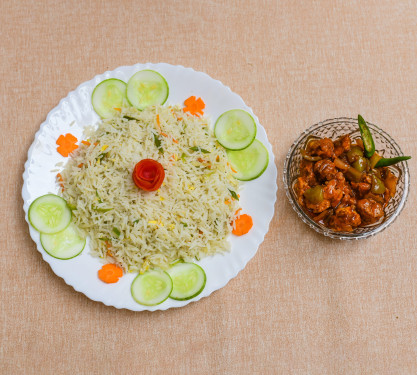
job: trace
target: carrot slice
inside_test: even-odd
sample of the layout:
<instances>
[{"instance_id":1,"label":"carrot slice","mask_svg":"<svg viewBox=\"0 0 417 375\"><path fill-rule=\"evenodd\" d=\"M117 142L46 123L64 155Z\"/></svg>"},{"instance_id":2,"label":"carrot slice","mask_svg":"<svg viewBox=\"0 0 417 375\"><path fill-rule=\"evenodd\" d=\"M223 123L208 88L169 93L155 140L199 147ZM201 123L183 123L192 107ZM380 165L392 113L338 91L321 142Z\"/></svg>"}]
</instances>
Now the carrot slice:
<instances>
[{"instance_id":1,"label":"carrot slice","mask_svg":"<svg viewBox=\"0 0 417 375\"><path fill-rule=\"evenodd\" d=\"M156 122L159 133L163 132L162 131L160 124L160 118L158 113L156 116Z\"/></svg>"},{"instance_id":2,"label":"carrot slice","mask_svg":"<svg viewBox=\"0 0 417 375\"><path fill-rule=\"evenodd\" d=\"M252 217L246 214L243 214L236 218L234 222L234 227L235 227L232 231L232 233L238 236L244 235L244 234L248 233L253 226L253 222Z\"/></svg>"},{"instance_id":3,"label":"carrot slice","mask_svg":"<svg viewBox=\"0 0 417 375\"><path fill-rule=\"evenodd\" d=\"M108 283L114 283L118 282L119 278L123 276L123 270L118 266L114 264L110 263L103 265L101 269L98 272L98 276L103 282Z\"/></svg>"},{"instance_id":4,"label":"carrot slice","mask_svg":"<svg viewBox=\"0 0 417 375\"><path fill-rule=\"evenodd\" d=\"M237 173L237 172L228 161L227 164L229 166L233 173Z\"/></svg>"},{"instance_id":5,"label":"carrot slice","mask_svg":"<svg viewBox=\"0 0 417 375\"><path fill-rule=\"evenodd\" d=\"M204 114L205 103L204 102L201 98L196 99L196 96L192 96L187 99L184 102L185 107L183 109L184 112L188 112L192 115L200 117L200 116Z\"/></svg>"}]
</instances>

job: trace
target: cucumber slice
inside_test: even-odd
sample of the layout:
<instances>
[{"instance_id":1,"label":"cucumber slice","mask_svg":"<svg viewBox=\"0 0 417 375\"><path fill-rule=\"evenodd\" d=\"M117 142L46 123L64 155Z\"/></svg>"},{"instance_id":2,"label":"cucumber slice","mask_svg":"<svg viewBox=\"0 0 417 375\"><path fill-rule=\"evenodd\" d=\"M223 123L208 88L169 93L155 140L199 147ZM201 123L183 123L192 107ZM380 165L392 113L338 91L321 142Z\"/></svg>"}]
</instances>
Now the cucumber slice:
<instances>
[{"instance_id":1,"label":"cucumber slice","mask_svg":"<svg viewBox=\"0 0 417 375\"><path fill-rule=\"evenodd\" d=\"M41 233L40 238L41 243L45 251L50 255L55 258L65 260L73 258L80 254L83 250L86 243L86 239L79 234L77 228L74 224L70 224L67 228L60 232L52 234Z\"/></svg>"},{"instance_id":2,"label":"cucumber slice","mask_svg":"<svg viewBox=\"0 0 417 375\"><path fill-rule=\"evenodd\" d=\"M56 233L62 231L70 224L72 213L65 200L57 195L51 194L42 196L33 201L29 208L28 215L29 221L34 228L40 232L50 234Z\"/></svg>"},{"instance_id":3,"label":"cucumber slice","mask_svg":"<svg viewBox=\"0 0 417 375\"><path fill-rule=\"evenodd\" d=\"M152 306L157 305L165 301L171 293L173 285L171 278L165 271L159 270L149 270L143 274L139 274L133 281L131 285L131 292L132 296L137 303L148 306Z\"/></svg>"},{"instance_id":4,"label":"cucumber slice","mask_svg":"<svg viewBox=\"0 0 417 375\"><path fill-rule=\"evenodd\" d=\"M195 297L201 293L205 286L206 282L206 275L204 271L201 267L196 264L192 263L177 263L167 271L170 275L173 282L173 289L171 293L170 298L177 300L187 300Z\"/></svg>"},{"instance_id":5,"label":"cucumber slice","mask_svg":"<svg viewBox=\"0 0 417 375\"><path fill-rule=\"evenodd\" d=\"M134 74L129 80L127 84L127 91L126 89L127 98L131 105L140 110L152 105L164 104L168 97L169 93L169 87L164 77L155 71L151 70L143 70Z\"/></svg>"},{"instance_id":6,"label":"cucumber slice","mask_svg":"<svg viewBox=\"0 0 417 375\"><path fill-rule=\"evenodd\" d=\"M126 83L118 79L111 78L103 81L96 86L92 94L92 104L95 111L101 118L108 118L114 116L116 110L113 108L120 108L123 106L123 102L126 96Z\"/></svg>"},{"instance_id":7,"label":"cucumber slice","mask_svg":"<svg viewBox=\"0 0 417 375\"><path fill-rule=\"evenodd\" d=\"M233 109L235 110L230 110L224 113L217 119L214 130L215 136L220 144L225 148L231 150L240 150L249 146L255 139L257 130L255 121L249 113L240 109Z\"/></svg>"},{"instance_id":8,"label":"cucumber slice","mask_svg":"<svg viewBox=\"0 0 417 375\"><path fill-rule=\"evenodd\" d=\"M269 159L269 155L267 150L263 144L259 140L255 139L253 143L248 147L242 150L236 151L227 151L228 161L232 165L233 169L237 171L234 175L235 178L239 180L246 181L252 180L261 176L268 166Z\"/></svg>"}]
</instances>

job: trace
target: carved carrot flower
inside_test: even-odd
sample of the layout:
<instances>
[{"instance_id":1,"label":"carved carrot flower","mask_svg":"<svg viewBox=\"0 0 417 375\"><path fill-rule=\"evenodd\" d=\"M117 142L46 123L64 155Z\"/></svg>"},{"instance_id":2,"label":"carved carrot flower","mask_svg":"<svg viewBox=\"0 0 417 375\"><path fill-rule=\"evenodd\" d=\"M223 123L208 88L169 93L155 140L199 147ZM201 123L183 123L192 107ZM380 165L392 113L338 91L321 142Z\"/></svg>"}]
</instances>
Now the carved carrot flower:
<instances>
[{"instance_id":1,"label":"carved carrot flower","mask_svg":"<svg viewBox=\"0 0 417 375\"><path fill-rule=\"evenodd\" d=\"M184 112L188 112L192 115L200 117L200 116L204 114L204 111L205 105L204 101L200 98L197 99L195 96L190 97L184 101L185 106L183 110Z\"/></svg>"},{"instance_id":2,"label":"carved carrot flower","mask_svg":"<svg viewBox=\"0 0 417 375\"><path fill-rule=\"evenodd\" d=\"M75 144L78 140L76 137L69 133L65 134L67 135L60 135L56 142L57 146L58 144L57 150L62 156L67 157L72 152L79 147Z\"/></svg>"}]
</instances>

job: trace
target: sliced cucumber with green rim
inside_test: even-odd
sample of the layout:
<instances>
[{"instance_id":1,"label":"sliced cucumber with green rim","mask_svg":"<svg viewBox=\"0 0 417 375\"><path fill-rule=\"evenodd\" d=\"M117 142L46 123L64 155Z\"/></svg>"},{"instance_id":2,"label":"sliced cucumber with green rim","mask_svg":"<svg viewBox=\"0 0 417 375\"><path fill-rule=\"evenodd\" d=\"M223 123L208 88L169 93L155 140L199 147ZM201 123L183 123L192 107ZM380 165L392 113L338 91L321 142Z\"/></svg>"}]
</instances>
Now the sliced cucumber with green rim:
<instances>
[{"instance_id":1,"label":"sliced cucumber with green rim","mask_svg":"<svg viewBox=\"0 0 417 375\"><path fill-rule=\"evenodd\" d=\"M56 233L62 231L70 224L72 213L65 200L57 195L51 194L47 194L38 198L30 205L28 213L29 221L34 228L40 232L50 234Z\"/></svg>"},{"instance_id":2,"label":"sliced cucumber with green rim","mask_svg":"<svg viewBox=\"0 0 417 375\"><path fill-rule=\"evenodd\" d=\"M168 97L169 93L169 87L164 77L155 71L151 70L142 70L133 75L129 80L127 84L127 91L126 89L127 98L131 105L141 110L151 105L160 105L164 104Z\"/></svg>"},{"instance_id":3,"label":"sliced cucumber with green rim","mask_svg":"<svg viewBox=\"0 0 417 375\"><path fill-rule=\"evenodd\" d=\"M173 286L171 278L165 271L159 270L149 270L143 274L139 274L133 281L131 285L131 292L132 296L136 302L142 305L151 306L157 305L165 301L171 293Z\"/></svg>"},{"instance_id":4,"label":"sliced cucumber with green rim","mask_svg":"<svg viewBox=\"0 0 417 375\"><path fill-rule=\"evenodd\" d=\"M120 108L123 106L123 102L126 97L126 83L118 79L111 78L103 81L96 86L92 94L92 104L95 111L101 118L107 118L111 117L115 114L116 110L113 108Z\"/></svg>"},{"instance_id":5,"label":"sliced cucumber with green rim","mask_svg":"<svg viewBox=\"0 0 417 375\"><path fill-rule=\"evenodd\" d=\"M86 241L85 237L81 236L77 228L74 224L70 224L67 228L60 232L52 234L41 233L40 238L42 246L47 253L53 257L64 260L70 259L75 257L81 253L85 247Z\"/></svg>"},{"instance_id":6,"label":"sliced cucumber with green rim","mask_svg":"<svg viewBox=\"0 0 417 375\"><path fill-rule=\"evenodd\" d=\"M206 275L204 271L201 267L196 264L192 263L178 263L173 266L167 271L171 277L173 284L173 289L171 293L170 298L177 300L187 300L195 297L201 293L205 286L206 282Z\"/></svg>"},{"instance_id":7,"label":"sliced cucumber with green rim","mask_svg":"<svg viewBox=\"0 0 417 375\"><path fill-rule=\"evenodd\" d=\"M214 130L215 136L220 144L225 148L231 150L240 150L249 146L255 139L257 130L255 121L249 113L240 109L233 109L235 110L230 110L224 113L217 119Z\"/></svg>"},{"instance_id":8,"label":"sliced cucumber with green rim","mask_svg":"<svg viewBox=\"0 0 417 375\"><path fill-rule=\"evenodd\" d=\"M269 160L269 155L267 150L260 140L255 139L253 143L248 147L242 150L234 151L227 150L227 156L229 162L237 173L234 173L234 177L239 180L246 181L252 180L262 175L262 174L267 168Z\"/></svg>"}]
</instances>

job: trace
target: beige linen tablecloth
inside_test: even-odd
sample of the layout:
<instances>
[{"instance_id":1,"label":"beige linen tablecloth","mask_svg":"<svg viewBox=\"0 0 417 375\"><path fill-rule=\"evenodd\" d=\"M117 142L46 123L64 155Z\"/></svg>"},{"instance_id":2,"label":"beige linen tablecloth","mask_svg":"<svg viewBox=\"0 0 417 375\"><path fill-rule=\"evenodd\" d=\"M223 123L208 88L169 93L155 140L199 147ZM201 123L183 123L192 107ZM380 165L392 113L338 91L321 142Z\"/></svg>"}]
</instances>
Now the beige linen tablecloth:
<instances>
[{"instance_id":1,"label":"beige linen tablecloth","mask_svg":"<svg viewBox=\"0 0 417 375\"><path fill-rule=\"evenodd\" d=\"M1 233L0 374L7 374L340 374L417 374L417 283L416 220L417 98L417 1L200 1L18 1L4 0L0 3L1 99ZM258 116L273 146L278 170L276 213L264 242L246 268L224 288L201 300L183 308L153 313L139 313L107 307L76 292L53 273L31 240L22 207L22 177L28 149L47 114L70 91L99 73L138 62L164 62L191 67L221 81L242 97ZM302 223L290 207L283 189L282 172L284 157L294 139L308 126L325 119L344 116L355 117L358 113L388 131L407 153L415 157L410 161L411 189L406 207L394 224L374 238L356 242L340 242L321 237Z\"/></svg>"}]
</instances>

